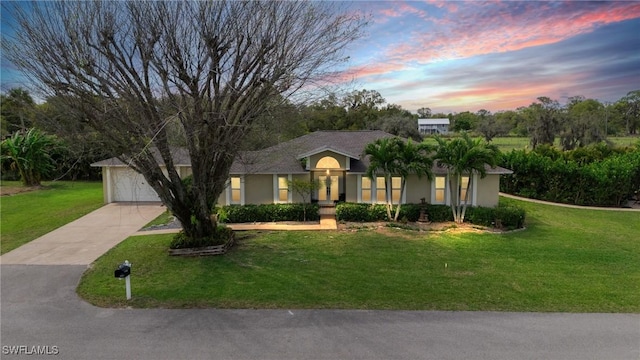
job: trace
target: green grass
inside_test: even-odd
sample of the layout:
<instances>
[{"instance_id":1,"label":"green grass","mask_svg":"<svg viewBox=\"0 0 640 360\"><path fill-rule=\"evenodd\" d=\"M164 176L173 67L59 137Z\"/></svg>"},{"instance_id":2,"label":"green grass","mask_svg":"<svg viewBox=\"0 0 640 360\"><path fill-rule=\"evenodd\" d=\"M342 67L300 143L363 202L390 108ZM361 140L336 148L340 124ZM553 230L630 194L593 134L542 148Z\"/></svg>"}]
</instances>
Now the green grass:
<instances>
[{"instance_id":1,"label":"green grass","mask_svg":"<svg viewBox=\"0 0 640 360\"><path fill-rule=\"evenodd\" d=\"M8 196L1 196L0 201L0 230L1 234L0 251L3 254L16 248L78 218L103 205L102 184L98 182L74 182L61 181L49 183L45 182L42 189ZM3 182L1 186L20 186L15 182Z\"/></svg>"},{"instance_id":2,"label":"green grass","mask_svg":"<svg viewBox=\"0 0 640 360\"><path fill-rule=\"evenodd\" d=\"M528 229L506 234L420 232L386 228L381 232L371 230L320 232L261 232L239 233L237 245L225 256L201 258L173 258L166 254L172 235L132 237L107 253L83 276L77 293L98 306L257 308L314 308L395 309L594 312L640 312L640 213L569 209L502 199L526 208L528 212ZM132 274L133 299L128 302L124 299L124 283L113 278L113 269L126 258L133 263Z\"/></svg>"}]
</instances>

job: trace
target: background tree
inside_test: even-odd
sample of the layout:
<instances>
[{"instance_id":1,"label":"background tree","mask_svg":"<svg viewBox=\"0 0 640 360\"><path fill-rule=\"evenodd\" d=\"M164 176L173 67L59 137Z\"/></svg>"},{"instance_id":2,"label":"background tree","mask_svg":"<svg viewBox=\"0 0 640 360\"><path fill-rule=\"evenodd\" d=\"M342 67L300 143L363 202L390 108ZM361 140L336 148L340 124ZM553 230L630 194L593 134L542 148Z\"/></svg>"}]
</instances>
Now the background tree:
<instances>
[{"instance_id":1,"label":"background tree","mask_svg":"<svg viewBox=\"0 0 640 360\"><path fill-rule=\"evenodd\" d=\"M29 92L21 88L12 88L5 94L0 95L0 118L1 122L0 129L0 137L3 138L18 131L26 131L33 126L36 105Z\"/></svg>"},{"instance_id":2,"label":"background tree","mask_svg":"<svg viewBox=\"0 0 640 360\"><path fill-rule=\"evenodd\" d=\"M273 105L268 107L267 111L259 115L243 141L242 149L247 150L257 150L266 148L297 137L304 135L306 128L303 117L299 107L287 99L276 98Z\"/></svg>"},{"instance_id":3,"label":"background tree","mask_svg":"<svg viewBox=\"0 0 640 360\"><path fill-rule=\"evenodd\" d=\"M364 90L355 90L345 95L342 99L342 104L347 112L347 129L352 130L359 130L369 128L370 124L375 123L378 118L380 107L387 101L380 95L379 91L362 89Z\"/></svg>"},{"instance_id":4,"label":"background tree","mask_svg":"<svg viewBox=\"0 0 640 360\"><path fill-rule=\"evenodd\" d=\"M306 122L306 129L311 132L321 130L338 130L347 128L347 110L341 105L340 100L335 93L328 94L328 96L309 105L304 107L301 111L302 115Z\"/></svg>"},{"instance_id":5,"label":"background tree","mask_svg":"<svg viewBox=\"0 0 640 360\"><path fill-rule=\"evenodd\" d=\"M427 107L422 107L417 110L417 115L418 113L419 118L427 118L431 117L432 113L431 109Z\"/></svg>"},{"instance_id":6,"label":"background tree","mask_svg":"<svg viewBox=\"0 0 640 360\"><path fill-rule=\"evenodd\" d=\"M506 117L502 117L498 118L498 116L493 114L486 110L480 110L477 114L479 121L476 130L481 133L487 142L491 141L495 137L507 134L509 130L509 126L506 121L505 122Z\"/></svg>"},{"instance_id":7,"label":"background tree","mask_svg":"<svg viewBox=\"0 0 640 360\"><path fill-rule=\"evenodd\" d=\"M100 168L90 167L92 163L118 155L104 146L105 140L102 135L88 124L83 114L67 105L68 101L55 96L49 98L43 103L36 107L35 125L47 133L55 135L61 142L65 152L57 160L57 168L54 177L75 180L80 179L87 180L100 180ZM174 124L167 124L167 130L172 129Z\"/></svg>"},{"instance_id":8,"label":"background tree","mask_svg":"<svg viewBox=\"0 0 640 360\"><path fill-rule=\"evenodd\" d=\"M210 219L211 209L226 186L229 169L248 130L260 115L268 111L277 95L287 98L320 79L325 80L344 59L343 51L348 44L359 36L364 22L354 12L340 12L334 4L318 2L244 2L230 1L188 2L39 2L27 11L16 4L7 8L17 25L15 38L3 42L3 49L10 60L37 83L47 94L62 96L70 107L76 109L105 138L105 145L144 177L166 206L181 223L186 237L192 239L210 238L215 232L215 224ZM166 128L168 121L176 121L183 130L193 173L192 186L187 190L176 169Z\"/></svg>"},{"instance_id":9,"label":"background tree","mask_svg":"<svg viewBox=\"0 0 640 360\"><path fill-rule=\"evenodd\" d=\"M58 145L55 137L47 135L36 129L32 128L25 132L19 131L14 133L13 136L2 141L0 145L1 151L1 160L4 168L5 163L12 169L18 172L23 185L28 186L40 186L42 179L55 168L54 161L51 156L52 152L55 151Z\"/></svg>"},{"instance_id":10,"label":"background tree","mask_svg":"<svg viewBox=\"0 0 640 360\"><path fill-rule=\"evenodd\" d=\"M590 144L602 141L606 138L605 131L605 123L604 125L605 115L604 106L596 100L592 99L586 99L583 97L571 97L567 107L567 115L563 124L561 125L560 140L563 150L571 150L577 147L583 147Z\"/></svg>"},{"instance_id":11,"label":"background tree","mask_svg":"<svg viewBox=\"0 0 640 360\"><path fill-rule=\"evenodd\" d=\"M451 130L456 132L467 131L471 130L475 128L478 122L478 118L476 114L467 111L453 115L453 121L451 125Z\"/></svg>"},{"instance_id":12,"label":"background tree","mask_svg":"<svg viewBox=\"0 0 640 360\"><path fill-rule=\"evenodd\" d=\"M462 137L457 138L450 140L445 140L439 137L435 137L438 144L435 157L437 164L447 169L447 177L449 181L449 189L451 201L451 207L455 222L463 223L467 207L469 194L472 187L473 179L473 174L479 174L482 179L486 176L486 170L485 165L496 166L499 156L499 151L496 146L483 141L480 139L472 140L467 133L462 133ZM464 198L461 197L462 191L462 176L469 176Z\"/></svg>"},{"instance_id":13,"label":"background tree","mask_svg":"<svg viewBox=\"0 0 640 360\"><path fill-rule=\"evenodd\" d=\"M531 144L533 148L540 144L545 144L553 146L555 139L557 133L564 114L563 113L558 102L547 97L538 97L538 103L532 103L528 108L524 108L522 112L527 119L529 125L528 130Z\"/></svg>"},{"instance_id":14,"label":"background tree","mask_svg":"<svg viewBox=\"0 0 640 360\"><path fill-rule=\"evenodd\" d=\"M626 133L629 135L637 134L640 127L640 90L631 91L625 96L619 100L620 106L623 112L623 116L625 121Z\"/></svg>"}]
</instances>

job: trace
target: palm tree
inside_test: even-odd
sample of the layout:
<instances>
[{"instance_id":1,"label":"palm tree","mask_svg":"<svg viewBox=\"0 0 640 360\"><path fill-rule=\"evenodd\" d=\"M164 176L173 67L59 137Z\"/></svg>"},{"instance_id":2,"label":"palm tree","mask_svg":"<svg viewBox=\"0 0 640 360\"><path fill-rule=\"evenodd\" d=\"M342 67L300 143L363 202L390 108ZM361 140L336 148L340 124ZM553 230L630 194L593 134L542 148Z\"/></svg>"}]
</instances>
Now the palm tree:
<instances>
[{"instance_id":1,"label":"palm tree","mask_svg":"<svg viewBox=\"0 0 640 360\"><path fill-rule=\"evenodd\" d=\"M381 138L367 145L364 150L364 154L369 156L370 165L367 169L366 175L374 182L377 174L383 174L385 183L386 207L388 219L391 220L392 216L391 212L392 208L391 183L392 174L396 173L398 148L398 142L403 142L397 138Z\"/></svg>"},{"instance_id":2,"label":"palm tree","mask_svg":"<svg viewBox=\"0 0 640 360\"><path fill-rule=\"evenodd\" d=\"M22 181L25 186L39 186L43 176L45 176L54 169L54 163L51 157L51 153L57 146L57 142L55 137L48 135L34 128L30 128L26 133L21 132L17 132L10 138L4 140L1 144L1 158L2 162L8 161L12 169L16 170L20 175Z\"/></svg>"},{"instance_id":3,"label":"palm tree","mask_svg":"<svg viewBox=\"0 0 640 360\"><path fill-rule=\"evenodd\" d=\"M396 165L395 170L397 175L401 176L401 186L400 197L404 193L406 186L406 179L411 174L415 174L420 178L425 175L429 180L433 179L432 167L434 159L430 156L434 150L432 146L425 143L415 143L409 140L407 142L399 141L396 148L397 152ZM398 205L395 212L394 221L398 220L401 205L401 201L398 201Z\"/></svg>"},{"instance_id":4,"label":"palm tree","mask_svg":"<svg viewBox=\"0 0 640 360\"><path fill-rule=\"evenodd\" d=\"M390 221L397 221L401 206L401 199L406 187L406 179L411 174L415 174L419 177L426 175L430 180L432 177L432 170L433 160L429 155L432 151L431 146L423 143L415 143L410 140L406 142L402 139L398 137L386 138L379 139L367 145L364 151L365 155L369 155L370 164L367 170L367 176L374 181L377 174L383 174L385 181L385 192L387 216ZM392 216L393 205L392 186L392 176L398 176L401 180L400 195L394 216Z\"/></svg>"},{"instance_id":5,"label":"palm tree","mask_svg":"<svg viewBox=\"0 0 640 360\"><path fill-rule=\"evenodd\" d=\"M438 165L446 168L449 181L449 189L451 197L451 207L455 222L460 223L464 221L470 189L473 181L473 174L479 174L482 179L486 176L486 164L494 168L497 164L499 153L497 146L488 143L480 139L473 140L464 132L461 138L457 138L452 140L445 140L439 137L435 137L438 144L437 152L435 157ZM461 199L462 190L461 186L463 174L469 176L465 193L464 199Z\"/></svg>"}]
</instances>

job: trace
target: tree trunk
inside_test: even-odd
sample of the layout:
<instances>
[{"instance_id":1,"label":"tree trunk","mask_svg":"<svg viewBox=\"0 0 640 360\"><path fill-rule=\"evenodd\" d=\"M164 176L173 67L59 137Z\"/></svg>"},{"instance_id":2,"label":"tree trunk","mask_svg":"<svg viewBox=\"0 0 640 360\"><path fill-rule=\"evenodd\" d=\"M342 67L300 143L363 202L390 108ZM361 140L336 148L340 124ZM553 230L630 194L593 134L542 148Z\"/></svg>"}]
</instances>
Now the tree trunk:
<instances>
[{"instance_id":1,"label":"tree trunk","mask_svg":"<svg viewBox=\"0 0 640 360\"><path fill-rule=\"evenodd\" d=\"M387 202L386 206L387 216L389 221L393 221L392 210L393 205L392 200L392 189L390 188L391 184L391 176L386 174L385 173L384 179L385 177L385 190L386 202Z\"/></svg>"},{"instance_id":2,"label":"tree trunk","mask_svg":"<svg viewBox=\"0 0 640 360\"><path fill-rule=\"evenodd\" d=\"M467 190L466 188L464 203L462 207L462 211L459 223L463 223L465 217L466 211L468 204L469 190L470 190L473 179L473 177L471 173L469 176L469 180L467 186Z\"/></svg>"},{"instance_id":3,"label":"tree trunk","mask_svg":"<svg viewBox=\"0 0 640 360\"><path fill-rule=\"evenodd\" d=\"M401 186L400 199L399 199L395 214L394 219L395 222L399 221L398 220L399 215L402 201L402 196L405 190L406 183L406 179L403 177L401 180Z\"/></svg>"}]
</instances>

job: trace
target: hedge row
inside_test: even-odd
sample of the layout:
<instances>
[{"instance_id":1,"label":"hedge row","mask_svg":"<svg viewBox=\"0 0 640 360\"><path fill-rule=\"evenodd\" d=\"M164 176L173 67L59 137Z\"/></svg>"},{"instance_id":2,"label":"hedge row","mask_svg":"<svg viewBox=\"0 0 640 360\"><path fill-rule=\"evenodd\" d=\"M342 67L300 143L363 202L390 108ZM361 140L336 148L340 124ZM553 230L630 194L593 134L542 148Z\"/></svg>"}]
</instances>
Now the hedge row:
<instances>
[{"instance_id":1,"label":"hedge row","mask_svg":"<svg viewBox=\"0 0 640 360\"><path fill-rule=\"evenodd\" d=\"M548 201L580 205L605 206L623 206L629 198L640 192L640 148L631 151L623 152L612 152L602 159L596 159L592 156L587 160L574 152L559 155L557 151L546 149L529 152L522 150L515 150L503 156L501 166L505 167L514 171L513 175L502 175L500 183L500 191L508 193ZM584 156L585 150L580 150L580 154Z\"/></svg>"},{"instance_id":2,"label":"hedge row","mask_svg":"<svg viewBox=\"0 0 640 360\"><path fill-rule=\"evenodd\" d=\"M235 223L260 222L289 221L304 221L303 204L296 203L294 204L288 204L230 205L216 208L215 211L220 222ZM316 204L306 204L306 221L312 221L319 220L319 206Z\"/></svg>"},{"instance_id":3,"label":"hedge row","mask_svg":"<svg viewBox=\"0 0 640 360\"><path fill-rule=\"evenodd\" d=\"M510 206L499 206L494 208L476 207L468 207L465 216L465 221L484 226L498 226L510 229L522 228L524 225L525 215L525 211L521 208ZM385 205L381 204L343 203L339 203L336 207L336 216L338 220L343 221L362 222L383 221L387 220ZM400 210L399 219L405 221L414 222L418 220L421 208L425 206L425 211L429 221L436 222L440 222L453 221L453 216L451 208L445 205L422 204L403 204Z\"/></svg>"}]
</instances>

